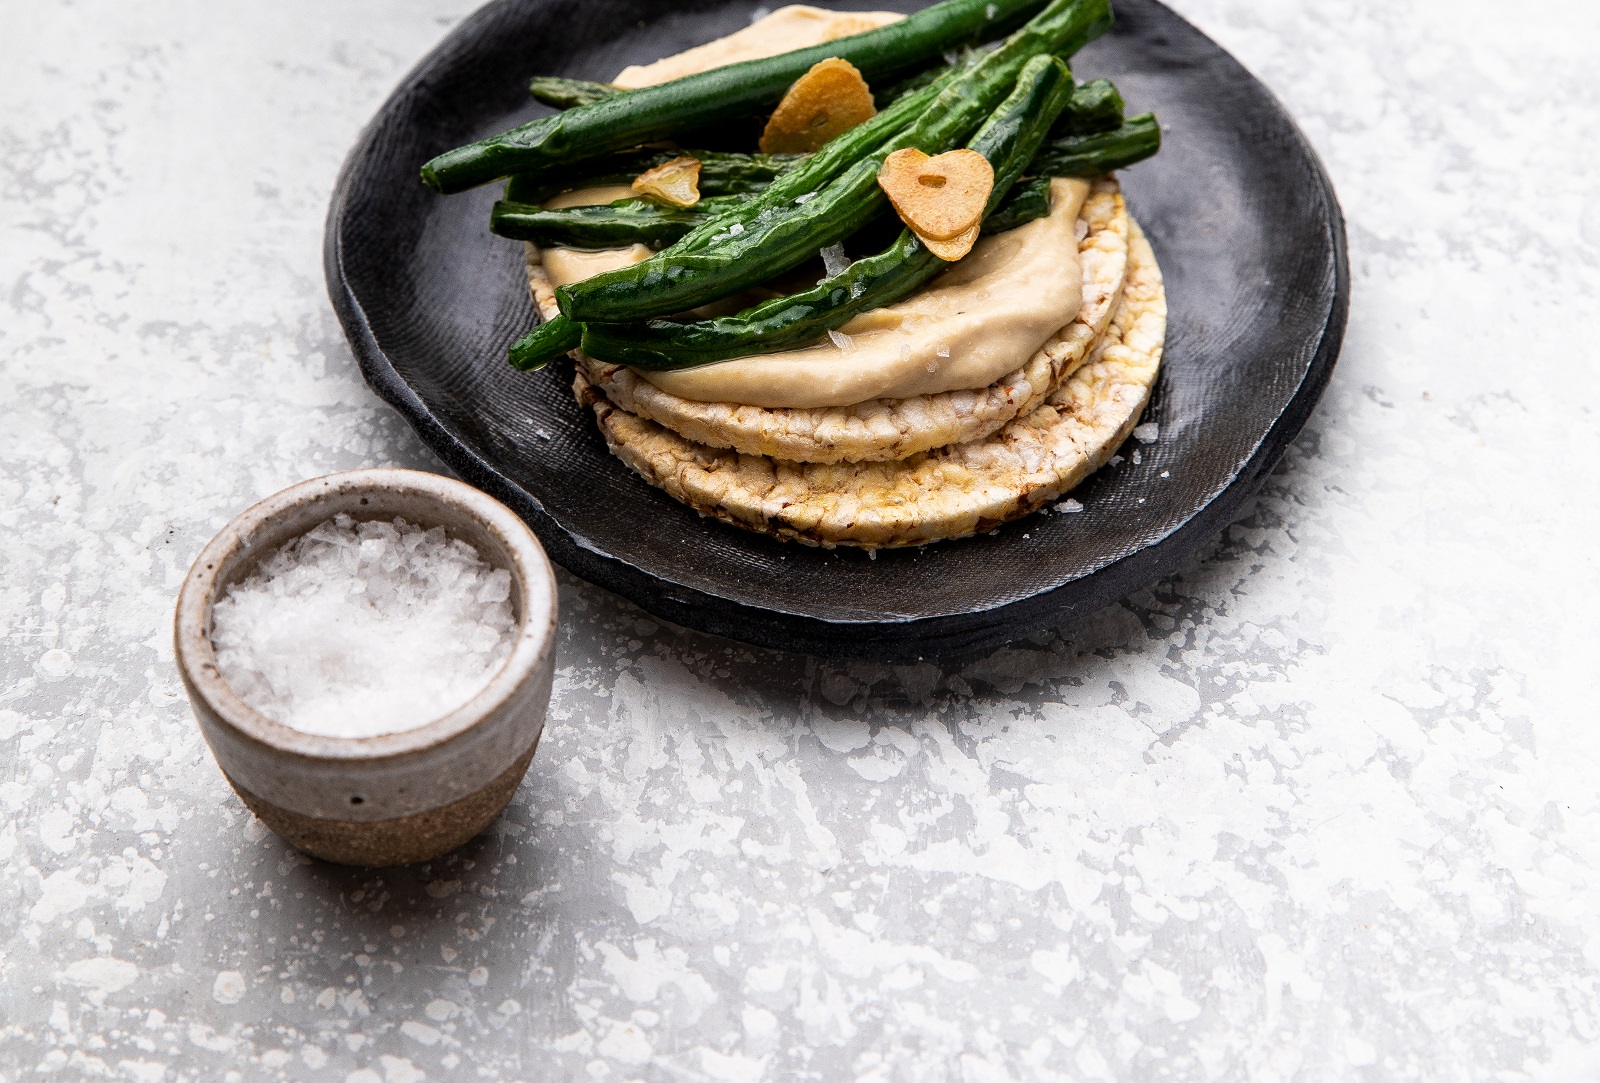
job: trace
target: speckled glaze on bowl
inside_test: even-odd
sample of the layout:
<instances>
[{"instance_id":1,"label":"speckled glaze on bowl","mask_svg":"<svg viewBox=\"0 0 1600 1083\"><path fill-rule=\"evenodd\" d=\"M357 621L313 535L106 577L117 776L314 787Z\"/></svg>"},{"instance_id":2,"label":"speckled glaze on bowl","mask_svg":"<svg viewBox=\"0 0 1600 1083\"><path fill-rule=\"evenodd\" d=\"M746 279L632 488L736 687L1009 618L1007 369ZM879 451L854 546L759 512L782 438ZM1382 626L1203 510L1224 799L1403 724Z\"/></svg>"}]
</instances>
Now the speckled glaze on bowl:
<instances>
[{"instance_id":1,"label":"speckled glaze on bowl","mask_svg":"<svg viewBox=\"0 0 1600 1083\"><path fill-rule=\"evenodd\" d=\"M550 563L535 536L513 512L478 490L443 476L405 470L374 469L345 472L303 482L257 503L233 520L200 553L180 590L175 617L175 656L197 720L224 776L247 806L278 835L307 854L344 865L385 866L428 860L454 849L486 828L509 802L534 755L547 710L553 672L556 590ZM356 739L303 734L258 713L237 696L219 672L210 635L213 604L229 586L250 574L263 557L340 512L361 520L402 518L425 527L439 526L476 549L483 560L510 572L517 638L504 665L475 697L446 716L405 732Z\"/></svg>"}]
</instances>

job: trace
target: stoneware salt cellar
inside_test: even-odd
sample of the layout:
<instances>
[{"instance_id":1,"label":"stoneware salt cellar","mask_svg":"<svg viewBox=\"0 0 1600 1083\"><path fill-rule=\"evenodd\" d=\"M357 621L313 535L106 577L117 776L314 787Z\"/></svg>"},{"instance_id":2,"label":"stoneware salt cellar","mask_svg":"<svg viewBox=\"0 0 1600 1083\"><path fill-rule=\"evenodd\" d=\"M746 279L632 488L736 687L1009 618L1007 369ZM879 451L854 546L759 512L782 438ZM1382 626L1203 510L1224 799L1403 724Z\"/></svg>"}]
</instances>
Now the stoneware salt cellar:
<instances>
[{"instance_id":1,"label":"stoneware salt cellar","mask_svg":"<svg viewBox=\"0 0 1600 1083\"><path fill-rule=\"evenodd\" d=\"M535 536L513 512L468 485L441 476L395 468L349 471L297 484L247 509L210 542L195 561L180 592L175 617L175 656L198 723L225 777L251 811L286 841L310 855L341 864L383 866L429 860L459 846L486 828L511 799L534 754L546 715L553 671L556 592L551 566ZM483 560L509 572L516 631L508 658L483 689L459 708L416 729L365 737L329 737L304 733L267 718L244 702L221 676L210 636L213 604L233 585L251 574L264 557L339 513L361 521L403 519L427 527L438 526L475 549Z\"/></svg>"}]
</instances>

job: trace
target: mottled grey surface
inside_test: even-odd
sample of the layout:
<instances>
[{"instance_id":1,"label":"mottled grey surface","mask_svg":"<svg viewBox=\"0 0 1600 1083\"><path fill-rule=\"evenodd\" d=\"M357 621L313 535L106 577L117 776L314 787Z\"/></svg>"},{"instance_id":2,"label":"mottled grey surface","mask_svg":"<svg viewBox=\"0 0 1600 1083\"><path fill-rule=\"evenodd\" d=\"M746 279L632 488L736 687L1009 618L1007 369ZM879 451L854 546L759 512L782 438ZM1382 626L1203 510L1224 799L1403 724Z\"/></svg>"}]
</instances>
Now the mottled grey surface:
<instances>
[{"instance_id":1,"label":"mottled grey surface","mask_svg":"<svg viewBox=\"0 0 1600 1083\"><path fill-rule=\"evenodd\" d=\"M188 715L167 644L171 602L188 560L244 504L302 478L358 464L434 465L405 427L362 386L322 290L320 218L342 154L400 74L471 7L471 0L8 3L0 39L0 807L0 1078L419 1080L1579 1079L1600 1077L1600 814L1593 651L1600 429L1596 423L1600 26L1590 3L1183 0L1178 6L1275 87L1326 159L1349 214L1355 299L1346 353L1323 405L1250 516L1175 576L1090 620L955 667L825 664L680 632L569 576L551 728L505 820L463 853L425 867L371 874L308 863L256 824L223 784Z\"/></svg>"}]
</instances>

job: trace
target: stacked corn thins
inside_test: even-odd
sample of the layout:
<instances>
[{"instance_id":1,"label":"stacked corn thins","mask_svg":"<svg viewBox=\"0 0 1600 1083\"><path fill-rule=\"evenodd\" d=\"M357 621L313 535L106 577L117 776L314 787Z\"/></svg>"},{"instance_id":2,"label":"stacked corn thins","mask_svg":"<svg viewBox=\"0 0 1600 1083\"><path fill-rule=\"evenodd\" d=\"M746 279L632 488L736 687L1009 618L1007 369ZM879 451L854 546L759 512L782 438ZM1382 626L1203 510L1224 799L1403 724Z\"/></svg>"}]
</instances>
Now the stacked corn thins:
<instances>
[{"instance_id":1,"label":"stacked corn thins","mask_svg":"<svg viewBox=\"0 0 1600 1083\"><path fill-rule=\"evenodd\" d=\"M1051 504L1104 462L1138 422L1160 363L1166 314L1160 270L1145 238L1129 217L1115 179L1096 180L1079 218L1085 293L1079 315L1021 367L986 388L830 408L786 409L697 402L671 396L630 371L577 354L575 390L580 402L592 407L612 451L644 478L697 510L742 527L812 544L875 548L915 545L982 532ZM529 273L534 299L547 319L558 310L537 249L529 246Z\"/></svg>"}]
</instances>

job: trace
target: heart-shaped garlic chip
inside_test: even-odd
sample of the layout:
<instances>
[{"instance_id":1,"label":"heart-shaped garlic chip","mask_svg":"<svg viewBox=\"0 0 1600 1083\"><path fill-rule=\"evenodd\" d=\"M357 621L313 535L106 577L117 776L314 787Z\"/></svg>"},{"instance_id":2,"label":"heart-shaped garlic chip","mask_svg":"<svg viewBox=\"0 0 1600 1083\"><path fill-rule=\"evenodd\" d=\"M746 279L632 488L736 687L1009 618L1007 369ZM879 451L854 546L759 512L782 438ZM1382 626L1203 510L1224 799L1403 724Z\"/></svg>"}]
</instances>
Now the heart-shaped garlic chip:
<instances>
[{"instance_id":1,"label":"heart-shaped garlic chip","mask_svg":"<svg viewBox=\"0 0 1600 1083\"><path fill-rule=\"evenodd\" d=\"M961 259L969 253L980 235L981 223L971 227L966 231L954 238L946 240L935 240L916 233L918 239L938 258L947 262L954 262Z\"/></svg>"},{"instance_id":2,"label":"heart-shaped garlic chip","mask_svg":"<svg viewBox=\"0 0 1600 1083\"><path fill-rule=\"evenodd\" d=\"M904 223L927 242L952 241L965 235L980 223L994 183L993 167L984 156L969 149L951 150L932 157L915 148L905 148L888 155L880 169L877 180Z\"/></svg>"},{"instance_id":3,"label":"heart-shaped garlic chip","mask_svg":"<svg viewBox=\"0 0 1600 1083\"><path fill-rule=\"evenodd\" d=\"M769 119L759 143L762 153L789 154L814 152L837 136L872 118L876 113L871 91L857 68L843 59L829 58L819 62L791 86Z\"/></svg>"},{"instance_id":4,"label":"heart-shaped garlic chip","mask_svg":"<svg viewBox=\"0 0 1600 1083\"><path fill-rule=\"evenodd\" d=\"M632 183L632 190L637 194L674 207L687 208L696 205L701 197L697 186L702 164L697 158L683 156L670 160L639 175Z\"/></svg>"}]
</instances>

